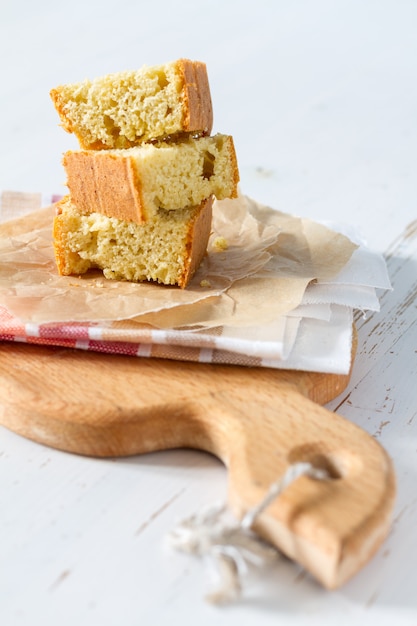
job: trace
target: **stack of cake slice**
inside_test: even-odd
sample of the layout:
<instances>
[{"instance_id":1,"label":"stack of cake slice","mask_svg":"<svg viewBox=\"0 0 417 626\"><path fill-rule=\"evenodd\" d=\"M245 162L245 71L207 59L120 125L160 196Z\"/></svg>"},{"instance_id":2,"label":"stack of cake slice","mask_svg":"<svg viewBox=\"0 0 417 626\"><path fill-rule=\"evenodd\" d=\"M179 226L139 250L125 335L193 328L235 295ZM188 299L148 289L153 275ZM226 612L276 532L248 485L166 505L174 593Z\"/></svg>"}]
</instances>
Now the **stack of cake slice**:
<instances>
[{"instance_id":1,"label":"stack of cake slice","mask_svg":"<svg viewBox=\"0 0 417 626\"><path fill-rule=\"evenodd\" d=\"M100 268L107 278L136 281L150 280L167 285L186 287L199 265L206 250L210 233L213 199L236 198L239 176L233 138L229 135L218 134L211 136L213 118L211 97L205 64L183 59L160 66L144 67L137 71L112 74L90 81L60 86L50 93L65 130L74 133L80 144L80 150L66 152L63 160L69 193L58 205L53 230L54 249L59 273L63 275L82 274L93 268Z\"/></svg>"}]
</instances>

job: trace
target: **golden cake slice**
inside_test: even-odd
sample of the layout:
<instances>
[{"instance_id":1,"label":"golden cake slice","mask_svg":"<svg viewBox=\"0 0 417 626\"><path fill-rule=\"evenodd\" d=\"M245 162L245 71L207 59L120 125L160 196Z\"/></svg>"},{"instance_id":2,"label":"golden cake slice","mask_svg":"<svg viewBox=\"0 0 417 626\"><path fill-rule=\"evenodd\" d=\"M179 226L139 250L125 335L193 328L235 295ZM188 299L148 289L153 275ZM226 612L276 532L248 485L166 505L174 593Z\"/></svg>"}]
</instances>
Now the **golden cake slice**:
<instances>
[{"instance_id":1,"label":"golden cake slice","mask_svg":"<svg viewBox=\"0 0 417 626\"><path fill-rule=\"evenodd\" d=\"M161 208L170 211L181 209L197 205L212 194L219 200L236 197L239 177L236 155L232 136L218 134L212 137L191 138L177 142L161 142L123 150L95 151L69 151L64 156L63 162L67 176L67 185L73 202L81 213L98 212L108 216L139 223L147 220L156 215Z\"/></svg>"},{"instance_id":2,"label":"golden cake slice","mask_svg":"<svg viewBox=\"0 0 417 626\"><path fill-rule=\"evenodd\" d=\"M81 82L61 85L51 90L50 95L65 130L76 135L82 149L98 149L129 148L140 143L183 133L209 135L212 129L213 117L211 97L206 67L205 63L184 59L180 59L163 65L151 66L143 66L140 70L120 72Z\"/></svg>"},{"instance_id":3,"label":"golden cake slice","mask_svg":"<svg viewBox=\"0 0 417 626\"><path fill-rule=\"evenodd\" d=\"M206 250L211 228L212 210L212 197L206 199L198 206L172 211L161 209L151 219L141 224L129 222L95 212L85 215L80 213L70 197L66 196L58 204L53 226L53 239L55 256L59 275L80 275L85 273L91 268L100 268L107 279L126 280L135 282L152 281L166 285L177 285L182 288L186 287L199 265Z\"/></svg>"}]
</instances>

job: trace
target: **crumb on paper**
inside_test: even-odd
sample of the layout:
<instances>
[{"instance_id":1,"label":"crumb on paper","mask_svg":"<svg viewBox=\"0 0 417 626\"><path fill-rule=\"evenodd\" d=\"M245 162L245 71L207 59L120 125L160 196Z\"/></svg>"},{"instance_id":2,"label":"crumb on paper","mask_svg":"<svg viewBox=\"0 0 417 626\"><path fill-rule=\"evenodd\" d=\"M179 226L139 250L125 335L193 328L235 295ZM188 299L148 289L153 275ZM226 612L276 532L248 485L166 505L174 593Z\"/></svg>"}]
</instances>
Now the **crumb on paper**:
<instances>
[{"instance_id":1,"label":"crumb on paper","mask_svg":"<svg viewBox=\"0 0 417 626\"><path fill-rule=\"evenodd\" d=\"M203 287L207 287L207 288L211 287L211 284L209 280L205 279L204 279L200 281L200 286Z\"/></svg>"},{"instance_id":2,"label":"crumb on paper","mask_svg":"<svg viewBox=\"0 0 417 626\"><path fill-rule=\"evenodd\" d=\"M217 237L216 237L213 243L213 247L219 251L223 251L228 249L228 242L225 237L219 236Z\"/></svg>"}]
</instances>

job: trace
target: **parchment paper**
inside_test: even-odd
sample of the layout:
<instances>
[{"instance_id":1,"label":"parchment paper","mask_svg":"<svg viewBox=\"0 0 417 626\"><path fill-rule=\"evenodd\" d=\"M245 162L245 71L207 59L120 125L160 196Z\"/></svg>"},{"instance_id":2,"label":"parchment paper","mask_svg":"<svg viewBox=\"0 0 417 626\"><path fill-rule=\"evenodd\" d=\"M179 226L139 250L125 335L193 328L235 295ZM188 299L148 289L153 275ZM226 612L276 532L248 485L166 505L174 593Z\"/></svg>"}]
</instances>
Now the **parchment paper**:
<instances>
[{"instance_id":1,"label":"parchment paper","mask_svg":"<svg viewBox=\"0 0 417 626\"><path fill-rule=\"evenodd\" d=\"M3 305L25 323L80 322L107 322L129 320L159 328L210 328L222 325L230 327L259 326L291 311L300 304L308 284L317 279L327 282L341 271L351 257L357 245L344 235L317 223L285 214L264 206L243 195L234 200L215 201L213 213L213 230L206 255L190 286L185 289L146 283L139 284L107 280L98 270L79 277L62 277L57 274L51 236L54 205L0 226L0 298ZM219 237L228 247L219 246Z\"/></svg>"}]
</instances>

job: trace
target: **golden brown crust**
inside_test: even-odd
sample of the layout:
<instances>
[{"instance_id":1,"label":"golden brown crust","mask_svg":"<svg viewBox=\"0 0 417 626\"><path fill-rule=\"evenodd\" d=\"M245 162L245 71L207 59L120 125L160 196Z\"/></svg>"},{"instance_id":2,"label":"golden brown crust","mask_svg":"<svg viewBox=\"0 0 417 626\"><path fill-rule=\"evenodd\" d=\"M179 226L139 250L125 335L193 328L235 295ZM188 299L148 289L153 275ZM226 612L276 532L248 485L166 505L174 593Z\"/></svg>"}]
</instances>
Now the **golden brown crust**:
<instances>
[{"instance_id":1,"label":"golden brown crust","mask_svg":"<svg viewBox=\"0 0 417 626\"><path fill-rule=\"evenodd\" d=\"M183 111L183 130L188 132L203 131L203 134L210 135L213 124L213 109L206 65L201 62L191 61L187 59L180 59L177 63L182 74L184 83L183 94L183 100L184 104Z\"/></svg>"},{"instance_id":2,"label":"golden brown crust","mask_svg":"<svg viewBox=\"0 0 417 626\"><path fill-rule=\"evenodd\" d=\"M212 207L214 198L212 196L201 203L201 209L195 219L190 226L187 241L188 258L184 264L184 271L178 283L181 288L185 288L191 280L199 266L206 251L211 230L212 218Z\"/></svg>"},{"instance_id":3,"label":"golden brown crust","mask_svg":"<svg viewBox=\"0 0 417 626\"><path fill-rule=\"evenodd\" d=\"M62 128L69 133L72 133L74 130L70 119L66 116L64 108L65 102L62 97L62 86L50 90L50 96L55 108L58 113L61 123Z\"/></svg>"},{"instance_id":4,"label":"golden brown crust","mask_svg":"<svg viewBox=\"0 0 417 626\"><path fill-rule=\"evenodd\" d=\"M68 228L67 223L63 210L67 204L71 204L70 196L67 195L56 204L56 213L53 222L52 237L54 253L57 268L59 275L64 276L84 274L90 267L90 263L86 260L84 260L75 252L68 250L66 245Z\"/></svg>"},{"instance_id":5,"label":"golden brown crust","mask_svg":"<svg viewBox=\"0 0 417 626\"><path fill-rule=\"evenodd\" d=\"M232 164L233 174L233 181L234 191L231 197L236 199L238 196L238 184L240 180L240 176L237 158L236 151L233 138L234 137L230 136L229 145L229 154L230 160Z\"/></svg>"},{"instance_id":6,"label":"golden brown crust","mask_svg":"<svg viewBox=\"0 0 417 626\"><path fill-rule=\"evenodd\" d=\"M65 241L62 218L60 217L64 206L69 201L69 197L65 196L56 204L56 214L53 221L53 230L52 234L55 259L59 275L70 275L72 272L67 263L68 253L65 248Z\"/></svg>"},{"instance_id":7,"label":"golden brown crust","mask_svg":"<svg viewBox=\"0 0 417 626\"><path fill-rule=\"evenodd\" d=\"M52 234L53 242L53 246L56 264L59 275L65 275L64 247L62 240L62 235L61 222L59 218L59 214L58 212L53 221L53 230Z\"/></svg>"},{"instance_id":8,"label":"golden brown crust","mask_svg":"<svg viewBox=\"0 0 417 626\"><path fill-rule=\"evenodd\" d=\"M106 151L94 152L70 151L64 154L63 162L67 175L67 183L73 203L81 213L99 212L109 217L140 223L146 220L141 193L141 182L138 176L133 159L126 156L118 157Z\"/></svg>"}]
</instances>

